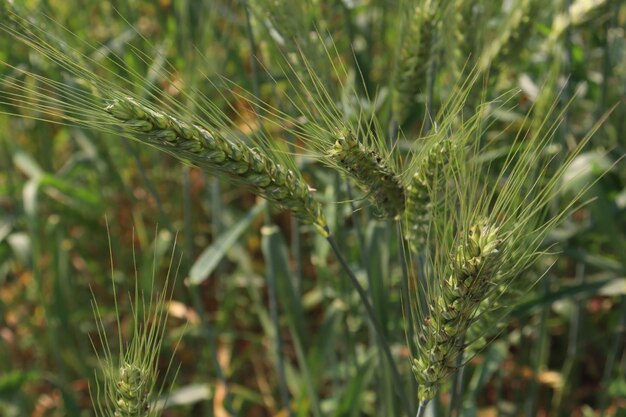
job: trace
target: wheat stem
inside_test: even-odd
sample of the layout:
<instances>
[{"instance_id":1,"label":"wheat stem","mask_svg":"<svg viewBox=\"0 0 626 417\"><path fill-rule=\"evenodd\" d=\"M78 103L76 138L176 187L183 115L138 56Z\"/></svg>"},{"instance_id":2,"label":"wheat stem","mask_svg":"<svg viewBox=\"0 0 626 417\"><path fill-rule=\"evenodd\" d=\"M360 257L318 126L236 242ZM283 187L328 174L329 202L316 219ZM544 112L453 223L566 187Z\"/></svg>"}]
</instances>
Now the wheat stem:
<instances>
[{"instance_id":1,"label":"wheat stem","mask_svg":"<svg viewBox=\"0 0 626 417\"><path fill-rule=\"evenodd\" d=\"M409 270L410 258L411 257L407 242L403 234L403 224L398 220L396 223L397 227L398 245L399 248L398 253L399 263L402 275L401 294L401 300L406 322L406 336L408 341L415 340L415 329L414 325L415 321L414 313L411 308L405 308L405 305L410 304L411 296L411 291L410 287L411 283ZM417 381L413 378L410 382L410 392L414 393L417 392ZM412 408L415 406L413 399L410 404Z\"/></svg>"},{"instance_id":2,"label":"wheat stem","mask_svg":"<svg viewBox=\"0 0 626 417\"><path fill-rule=\"evenodd\" d=\"M274 332L274 346L276 354L276 368L278 379L279 394L283 409L287 410L288 417L293 417L293 411L290 405L290 397L287 385L284 360L283 348L283 344L281 336L279 318L279 308L277 298L276 258L273 252L277 250L273 245L266 245L266 271L268 286L268 301L271 319ZM255 98L255 111L261 113L262 109L258 102L260 96L259 67L258 62L261 58L258 53L257 46L251 25L249 5L247 0L242 0L242 5L245 17L245 25L248 44L251 50L250 63L252 74L252 81L253 91ZM271 213L271 209L268 205L265 209L265 226L262 231L264 240L268 240L271 234L276 233L276 228L273 224ZM264 129L262 120L258 120L262 129Z\"/></svg>"},{"instance_id":3,"label":"wheat stem","mask_svg":"<svg viewBox=\"0 0 626 417\"><path fill-rule=\"evenodd\" d=\"M357 292L377 337L380 346L390 366L392 378L401 402L407 416L411 416L411 409L407 398L403 388L404 385L390 350L389 345L383 332L382 327L379 322L365 290L361 285L343 255L335 239L329 234L327 239L337 259L348 276L352 285Z\"/></svg>"},{"instance_id":4,"label":"wheat stem","mask_svg":"<svg viewBox=\"0 0 626 417\"><path fill-rule=\"evenodd\" d=\"M420 401L417 412L416 417L423 417L426 409L426 407L429 401L427 400L423 400L425 401Z\"/></svg>"}]
</instances>

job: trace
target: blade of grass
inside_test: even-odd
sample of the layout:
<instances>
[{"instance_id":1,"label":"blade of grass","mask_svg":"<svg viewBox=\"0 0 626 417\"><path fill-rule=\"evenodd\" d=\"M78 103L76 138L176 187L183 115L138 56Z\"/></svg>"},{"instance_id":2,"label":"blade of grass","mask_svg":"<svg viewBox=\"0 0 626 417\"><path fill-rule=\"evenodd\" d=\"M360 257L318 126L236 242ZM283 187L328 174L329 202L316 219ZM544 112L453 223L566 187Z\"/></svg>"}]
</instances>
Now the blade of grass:
<instances>
[{"instance_id":1,"label":"blade of grass","mask_svg":"<svg viewBox=\"0 0 626 417\"><path fill-rule=\"evenodd\" d=\"M366 236L366 252L362 252L366 255L364 267L368 270L368 288L373 306L386 337L389 337L388 319L394 313L390 308L389 296L390 292L387 282L390 275L389 267L391 258L390 251L390 237L388 231L389 225L380 221L373 220L367 225ZM382 351L379 351L381 365L376 379L380 400L380 410L379 415L397 415L395 408L398 403L393 396L392 382ZM373 342L376 343L376 335L372 334Z\"/></svg>"},{"instance_id":2,"label":"blade of grass","mask_svg":"<svg viewBox=\"0 0 626 417\"><path fill-rule=\"evenodd\" d=\"M265 199L255 206L243 217L221 235L216 238L213 243L203 251L190 268L188 282L189 286L196 286L205 281L218 265L228 251L248 228L255 219L264 211L266 204Z\"/></svg>"},{"instance_id":3,"label":"blade of grass","mask_svg":"<svg viewBox=\"0 0 626 417\"><path fill-rule=\"evenodd\" d=\"M531 417L536 416L539 393L539 386L538 377L544 366L547 361L547 352L549 340L548 329L548 321L550 309L550 305L545 305L542 309L537 331L538 335L536 342L532 344L534 350L531 350L532 359L532 374L525 405L527 417ZM549 280L547 276L542 281L542 291L544 296L548 294L549 288Z\"/></svg>"},{"instance_id":4,"label":"blade of grass","mask_svg":"<svg viewBox=\"0 0 626 417\"><path fill-rule=\"evenodd\" d=\"M624 345L624 337L626 334L626 295L621 297L620 298L621 310L619 313L619 321L615 332L613 341L610 346L607 357L601 382L601 386L603 389L601 390L599 406L599 416L604 417L609 399L609 392L608 388L613 377L614 369L617 358Z\"/></svg>"},{"instance_id":5,"label":"blade of grass","mask_svg":"<svg viewBox=\"0 0 626 417\"><path fill-rule=\"evenodd\" d=\"M575 375L573 371L578 361L578 354L579 336L583 311L579 303L574 303L570 321L569 332L566 354L561 371L561 377L564 383L555 393L553 397L552 414L556 416L564 415L565 411L563 408L565 405L565 401L577 381L575 379ZM584 284L585 280L585 266L582 262L577 262L576 267L576 273L575 280L576 284Z\"/></svg>"}]
</instances>

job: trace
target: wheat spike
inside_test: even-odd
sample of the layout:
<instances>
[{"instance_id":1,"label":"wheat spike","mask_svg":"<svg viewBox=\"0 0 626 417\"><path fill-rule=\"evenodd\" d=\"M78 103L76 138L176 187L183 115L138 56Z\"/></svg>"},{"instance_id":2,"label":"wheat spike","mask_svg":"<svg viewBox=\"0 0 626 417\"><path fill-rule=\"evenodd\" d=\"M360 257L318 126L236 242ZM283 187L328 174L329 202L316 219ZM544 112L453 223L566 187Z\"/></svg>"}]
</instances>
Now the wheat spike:
<instances>
[{"instance_id":1,"label":"wheat spike","mask_svg":"<svg viewBox=\"0 0 626 417\"><path fill-rule=\"evenodd\" d=\"M114 417L139 417L145 414L149 407L149 396L151 389L151 385L149 379L152 378L148 370L132 363L124 363L120 369L117 385L117 399L114 405Z\"/></svg>"},{"instance_id":2,"label":"wheat spike","mask_svg":"<svg viewBox=\"0 0 626 417\"><path fill-rule=\"evenodd\" d=\"M558 39L566 32L568 28L578 25L590 19L594 12L598 12L604 4L606 4L607 0L576 0L570 4L566 11L555 16L552 24L552 28L547 43L549 49L554 48L557 44Z\"/></svg>"},{"instance_id":3,"label":"wheat spike","mask_svg":"<svg viewBox=\"0 0 626 417\"><path fill-rule=\"evenodd\" d=\"M448 138L444 138L432 146L419 162L411 179L407 188L407 199L405 215L405 237L409 243L409 247L416 253L422 250L427 240L431 214L432 204L431 198L433 190L438 180L438 168L447 161L450 148L450 142Z\"/></svg>"},{"instance_id":4,"label":"wheat spike","mask_svg":"<svg viewBox=\"0 0 626 417\"><path fill-rule=\"evenodd\" d=\"M497 35L485 48L478 60L478 66L481 71L485 71L498 60L504 60L519 47L518 42L526 40L526 33L532 26L532 20L529 15L533 8L533 0L518 0L511 10L508 16L501 25Z\"/></svg>"},{"instance_id":5,"label":"wheat spike","mask_svg":"<svg viewBox=\"0 0 626 417\"><path fill-rule=\"evenodd\" d=\"M337 139L332 149L328 152L328 156L353 177L377 207L383 216L395 218L404 211L406 200L406 191L399 177L376 150L367 147L359 142L351 130L345 129L337 134Z\"/></svg>"},{"instance_id":6,"label":"wheat spike","mask_svg":"<svg viewBox=\"0 0 626 417\"><path fill-rule=\"evenodd\" d=\"M242 143L228 140L217 132L211 132L197 125L188 124L162 112L151 110L131 97L126 97L112 102L105 110L127 127L139 134L140 139L171 154L176 157L202 169L217 171L227 175L233 179L249 186L259 194L290 210L305 224L313 224L324 237L328 235L327 224L320 204L313 198L309 187L299 175L277 163L261 152Z\"/></svg>"},{"instance_id":7,"label":"wheat spike","mask_svg":"<svg viewBox=\"0 0 626 417\"><path fill-rule=\"evenodd\" d=\"M502 240L499 235L499 228L491 224L486 220L479 220L460 236L458 245L451 257L447 278L441 280L439 294L433 294L429 303L429 315L423 320L422 331L419 337L417 353L413 359L413 371L420 386L418 396L420 401L427 401L433 398L440 383L454 371L458 357L462 354L464 348L463 341L466 328L472 321L480 304L488 292L494 276L499 266L498 257Z\"/></svg>"},{"instance_id":8,"label":"wheat spike","mask_svg":"<svg viewBox=\"0 0 626 417\"><path fill-rule=\"evenodd\" d=\"M394 99L392 104L395 117L401 124L408 115L410 108L415 102L417 94L425 88L428 70L431 61L436 27L438 23L437 9L438 2L430 0L426 0L420 5L415 7L410 21L407 26L399 53L398 70Z\"/></svg>"}]
</instances>

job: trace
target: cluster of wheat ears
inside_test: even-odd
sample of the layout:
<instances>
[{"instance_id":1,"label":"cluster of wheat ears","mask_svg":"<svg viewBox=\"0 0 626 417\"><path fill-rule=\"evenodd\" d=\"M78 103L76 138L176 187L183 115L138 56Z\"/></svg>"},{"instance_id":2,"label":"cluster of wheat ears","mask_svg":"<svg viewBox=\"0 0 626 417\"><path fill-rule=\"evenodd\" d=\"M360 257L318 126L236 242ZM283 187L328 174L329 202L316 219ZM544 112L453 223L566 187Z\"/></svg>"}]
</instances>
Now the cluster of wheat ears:
<instances>
[{"instance_id":1,"label":"cluster of wheat ears","mask_svg":"<svg viewBox=\"0 0 626 417\"><path fill-rule=\"evenodd\" d=\"M555 211L553 202L561 190L563 174L587 141L587 137L567 153L553 152L551 139L561 120L557 106L548 107L540 119L529 115L507 153L496 161L480 157L490 146L482 139L496 111L511 105L515 92L470 106L480 92L476 80L484 80L488 65L458 70L464 76L437 115L428 115L429 131L417 138L405 138L402 127L417 93L427 88L432 27L439 24L441 5L435 1L423 1L405 28L399 52L395 86L391 94L389 123L385 126L375 113L360 109L347 116L329 87L329 82L342 84L343 68L335 62L334 52L306 38L299 47L286 51L283 67L289 83L290 101L297 114L287 114L253 96L238 92L238 99L247 100L257 113L259 128L245 131L206 98L179 90L177 100L162 93L134 94L124 86L127 81L113 72L100 71L106 63L118 66L111 51L101 57L78 52L38 23L27 19L6 5L0 25L1 32L61 69L67 77L59 82L3 61L15 74L4 81L3 103L28 110L27 114L56 123L71 124L128 137L170 154L186 164L225 177L293 213L304 230L312 230L327 239L359 297L396 381L400 381L394 358L365 291L343 257L324 214L329 201L322 203L314 184L307 181L295 161L295 154L312 159L343 174L361 189L363 198L352 202L366 207L368 200L378 216L397 224L406 271L403 300L410 365L418 385L418 416L450 376L493 337L513 304L521 273L539 257L545 236L578 202L576 196ZM151 407L156 369L155 357L163 332L162 325L135 328L136 341L126 347L118 366L111 367L112 355L109 350L103 362L107 364L103 414L121 417L157 414ZM333 81L317 75L306 48L314 49L335 65ZM410 412L402 385L398 384L398 395ZM297 140L296 147L280 138L281 133Z\"/></svg>"}]
</instances>

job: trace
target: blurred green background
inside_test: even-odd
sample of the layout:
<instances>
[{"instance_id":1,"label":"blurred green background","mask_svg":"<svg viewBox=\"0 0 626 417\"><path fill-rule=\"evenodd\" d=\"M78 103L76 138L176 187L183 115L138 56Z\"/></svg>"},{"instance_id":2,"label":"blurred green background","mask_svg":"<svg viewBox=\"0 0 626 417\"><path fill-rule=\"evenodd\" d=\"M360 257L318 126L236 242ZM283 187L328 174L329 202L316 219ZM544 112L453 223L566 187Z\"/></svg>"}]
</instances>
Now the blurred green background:
<instances>
[{"instance_id":1,"label":"blurred green background","mask_svg":"<svg viewBox=\"0 0 626 417\"><path fill-rule=\"evenodd\" d=\"M37 80L19 73L18 68L67 83L67 75L2 31L0 43L0 417L93 416L90 393L99 345L91 304L92 294L99 303L105 324L115 327L112 280L116 283L123 326L131 318L128 296L136 286L149 291L153 275L163 283L171 256L179 265L161 359L164 370L172 354L179 373L161 378L171 394L164 416L394 416L400 413L388 369L374 341L357 298L324 240L301 228L288 213L274 210L272 220L278 227L263 228L263 201L245 190L181 164L169 156L113 134L39 121L36 112L10 105L11 76L37 88ZM626 416L626 167L620 160L626 149L626 5L624 1L448 0L440 23L434 27L428 80L402 128L407 144L424 130L425 107L439 107L464 69L487 59L491 71L482 93L489 99L517 87L522 91L513 110L501 114L491 131L505 150L511 134L503 126L520 123L529 108L557 100L560 106L577 93L557 132L554 145L567 148L582 138L603 115L616 106L572 168L578 179L567 186L570 194L597 180L588 193L589 201L551 235L552 251L529 273L539 275L551 265L541 283L524 294L505 333L469 363L463 374L462 416ZM14 3L24 16L46 26L76 51L94 58L94 44L121 64L113 68L139 96L146 91L148 81L168 93L181 89L200 100L210 100L243 127L250 105L235 94L221 94L218 74L287 112L294 110L282 93L288 88L280 63L301 48L321 75L331 74L328 62L315 45L316 33L333 40L336 53L350 69L346 83L366 97L373 113L384 115L402 22L404 3L385 0L272 1L170 0L150 1L36 0ZM343 178L305 157L297 160L325 203L333 229L358 276L367 279L372 300L407 385L411 380L399 293L401 277L393 228L364 209L354 212L348 201L352 192ZM445 416L449 395L444 393L428 413Z\"/></svg>"}]
</instances>

